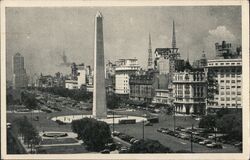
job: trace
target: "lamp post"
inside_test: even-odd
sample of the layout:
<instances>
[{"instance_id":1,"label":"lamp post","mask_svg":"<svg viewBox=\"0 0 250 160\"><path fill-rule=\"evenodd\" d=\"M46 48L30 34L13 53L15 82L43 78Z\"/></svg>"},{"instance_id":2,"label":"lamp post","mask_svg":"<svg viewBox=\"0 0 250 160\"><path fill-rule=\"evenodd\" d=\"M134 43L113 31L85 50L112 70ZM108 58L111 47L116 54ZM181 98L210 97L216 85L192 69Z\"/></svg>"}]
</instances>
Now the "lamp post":
<instances>
[{"instance_id":1,"label":"lamp post","mask_svg":"<svg viewBox=\"0 0 250 160\"><path fill-rule=\"evenodd\" d=\"M144 141L144 121L143 119L142 126L142 135L143 133L142 138Z\"/></svg>"},{"instance_id":2,"label":"lamp post","mask_svg":"<svg viewBox=\"0 0 250 160\"><path fill-rule=\"evenodd\" d=\"M190 136L191 146L191 153L193 153L193 124L192 124L191 137Z\"/></svg>"},{"instance_id":3,"label":"lamp post","mask_svg":"<svg viewBox=\"0 0 250 160\"><path fill-rule=\"evenodd\" d=\"M113 114L113 134L114 132L114 111L112 112Z\"/></svg>"}]
</instances>

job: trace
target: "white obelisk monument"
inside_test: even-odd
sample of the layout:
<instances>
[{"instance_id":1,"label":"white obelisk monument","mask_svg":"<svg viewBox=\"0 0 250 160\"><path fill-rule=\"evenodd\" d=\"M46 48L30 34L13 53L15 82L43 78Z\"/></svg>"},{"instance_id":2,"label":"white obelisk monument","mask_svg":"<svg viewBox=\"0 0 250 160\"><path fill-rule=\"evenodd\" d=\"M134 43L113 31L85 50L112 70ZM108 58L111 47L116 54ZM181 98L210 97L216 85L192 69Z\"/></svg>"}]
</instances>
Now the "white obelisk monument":
<instances>
[{"instance_id":1,"label":"white obelisk monument","mask_svg":"<svg viewBox=\"0 0 250 160\"><path fill-rule=\"evenodd\" d=\"M103 118L107 118L106 99L105 80L105 73L104 54L104 50L103 31L103 18L102 14L98 11L95 17L95 30L94 49L94 83L93 102L93 117L99 119Z\"/></svg>"}]
</instances>

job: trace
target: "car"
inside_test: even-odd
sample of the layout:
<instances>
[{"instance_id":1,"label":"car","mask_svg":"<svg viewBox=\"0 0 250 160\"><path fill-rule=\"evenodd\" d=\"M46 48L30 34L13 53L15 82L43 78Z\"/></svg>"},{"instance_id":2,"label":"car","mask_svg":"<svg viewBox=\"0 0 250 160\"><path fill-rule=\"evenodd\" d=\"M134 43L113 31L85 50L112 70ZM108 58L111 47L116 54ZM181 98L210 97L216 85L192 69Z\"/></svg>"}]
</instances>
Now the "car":
<instances>
[{"instance_id":1,"label":"car","mask_svg":"<svg viewBox=\"0 0 250 160\"><path fill-rule=\"evenodd\" d=\"M105 148L111 150L109 151L114 151L116 148L116 144L114 143L107 143L106 145L105 143Z\"/></svg>"},{"instance_id":2,"label":"car","mask_svg":"<svg viewBox=\"0 0 250 160\"><path fill-rule=\"evenodd\" d=\"M237 147L242 147L242 142L237 142L239 143L235 143L234 146Z\"/></svg>"},{"instance_id":3,"label":"car","mask_svg":"<svg viewBox=\"0 0 250 160\"><path fill-rule=\"evenodd\" d=\"M119 153L127 153L128 149L127 147L121 147L119 151Z\"/></svg>"},{"instance_id":4,"label":"car","mask_svg":"<svg viewBox=\"0 0 250 160\"><path fill-rule=\"evenodd\" d=\"M105 149L100 152L103 154L109 154L110 152L110 150L109 149Z\"/></svg>"},{"instance_id":5,"label":"car","mask_svg":"<svg viewBox=\"0 0 250 160\"><path fill-rule=\"evenodd\" d=\"M215 135L209 135L208 138L210 139L214 139L215 137Z\"/></svg>"},{"instance_id":6,"label":"car","mask_svg":"<svg viewBox=\"0 0 250 160\"><path fill-rule=\"evenodd\" d=\"M135 144L139 142L139 140L136 140L132 143Z\"/></svg>"},{"instance_id":7,"label":"car","mask_svg":"<svg viewBox=\"0 0 250 160\"><path fill-rule=\"evenodd\" d=\"M147 121L144 125L145 126L153 126L153 124Z\"/></svg>"},{"instance_id":8,"label":"car","mask_svg":"<svg viewBox=\"0 0 250 160\"><path fill-rule=\"evenodd\" d=\"M115 131L111 133L113 134L111 135L115 136L119 136L121 133L117 131Z\"/></svg>"},{"instance_id":9,"label":"car","mask_svg":"<svg viewBox=\"0 0 250 160\"><path fill-rule=\"evenodd\" d=\"M190 136L185 134L181 134L180 137L182 139L187 140L191 137Z\"/></svg>"},{"instance_id":10,"label":"car","mask_svg":"<svg viewBox=\"0 0 250 160\"><path fill-rule=\"evenodd\" d=\"M223 148L221 144L213 142L209 144L206 144L207 147L212 148L222 149Z\"/></svg>"},{"instance_id":11,"label":"car","mask_svg":"<svg viewBox=\"0 0 250 160\"><path fill-rule=\"evenodd\" d=\"M212 143L212 141L205 139L207 140L204 140L198 143L201 145L204 145Z\"/></svg>"},{"instance_id":12,"label":"car","mask_svg":"<svg viewBox=\"0 0 250 160\"><path fill-rule=\"evenodd\" d=\"M12 124L11 123L7 123L7 125L6 123L7 129L11 129L12 128Z\"/></svg>"},{"instance_id":13,"label":"car","mask_svg":"<svg viewBox=\"0 0 250 160\"><path fill-rule=\"evenodd\" d=\"M130 141L130 143L132 143L136 140L138 140L136 138L132 138Z\"/></svg>"}]
</instances>

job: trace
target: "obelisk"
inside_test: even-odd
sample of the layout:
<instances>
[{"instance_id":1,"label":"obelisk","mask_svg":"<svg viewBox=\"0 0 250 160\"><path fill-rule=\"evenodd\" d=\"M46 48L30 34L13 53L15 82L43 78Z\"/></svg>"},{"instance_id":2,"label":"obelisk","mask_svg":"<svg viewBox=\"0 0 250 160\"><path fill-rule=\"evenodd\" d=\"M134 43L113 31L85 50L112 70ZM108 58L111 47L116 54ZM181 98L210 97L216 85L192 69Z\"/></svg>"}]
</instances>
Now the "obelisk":
<instances>
[{"instance_id":1,"label":"obelisk","mask_svg":"<svg viewBox=\"0 0 250 160\"><path fill-rule=\"evenodd\" d=\"M106 99L105 81L104 52L103 30L103 18L102 14L98 11L95 17L95 31L94 50L94 83L93 102L93 117L97 119L106 118L107 118Z\"/></svg>"}]
</instances>

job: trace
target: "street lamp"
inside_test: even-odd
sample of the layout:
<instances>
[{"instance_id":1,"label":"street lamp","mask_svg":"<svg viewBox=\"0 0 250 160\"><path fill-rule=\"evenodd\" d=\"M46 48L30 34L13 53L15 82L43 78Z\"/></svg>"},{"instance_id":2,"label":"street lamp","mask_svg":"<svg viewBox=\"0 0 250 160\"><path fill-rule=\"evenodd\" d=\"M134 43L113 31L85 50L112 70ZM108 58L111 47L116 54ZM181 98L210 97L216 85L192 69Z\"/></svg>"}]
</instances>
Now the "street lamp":
<instances>
[{"instance_id":1,"label":"street lamp","mask_svg":"<svg viewBox=\"0 0 250 160\"><path fill-rule=\"evenodd\" d=\"M114 111L112 112L113 114L113 134L114 132Z\"/></svg>"},{"instance_id":2,"label":"street lamp","mask_svg":"<svg viewBox=\"0 0 250 160\"><path fill-rule=\"evenodd\" d=\"M191 146L191 153L193 153L193 124L192 124L191 137L190 136Z\"/></svg>"}]
</instances>

